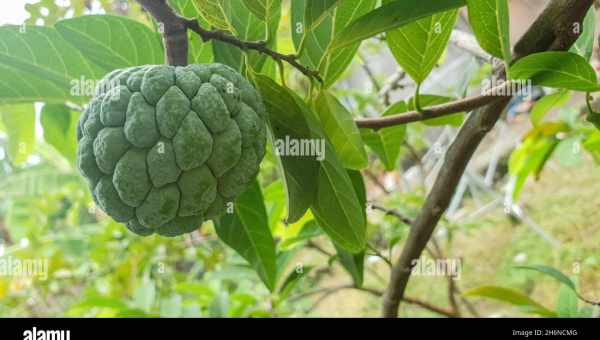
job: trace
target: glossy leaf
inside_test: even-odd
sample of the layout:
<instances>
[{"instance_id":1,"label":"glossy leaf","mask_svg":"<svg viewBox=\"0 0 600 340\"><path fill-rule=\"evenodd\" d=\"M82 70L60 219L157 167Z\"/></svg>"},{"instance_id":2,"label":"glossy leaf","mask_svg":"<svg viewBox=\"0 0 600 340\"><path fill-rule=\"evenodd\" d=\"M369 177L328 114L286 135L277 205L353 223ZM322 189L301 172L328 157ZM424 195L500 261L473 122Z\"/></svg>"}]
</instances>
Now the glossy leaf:
<instances>
[{"instance_id":1,"label":"glossy leaf","mask_svg":"<svg viewBox=\"0 0 600 340\"><path fill-rule=\"evenodd\" d=\"M265 103L271 130L275 142L284 144L293 141L311 140L313 137L305 117L304 110L296 99L294 94L287 89L280 86L268 77L257 75L256 83ZM286 190L288 216L286 220L290 223L298 221L305 213L313 201L316 191L319 164L314 156L300 156L283 153L278 156ZM276 145L273 150L278 150Z\"/></svg>"},{"instance_id":2,"label":"glossy leaf","mask_svg":"<svg viewBox=\"0 0 600 340\"><path fill-rule=\"evenodd\" d=\"M596 77L596 73L590 64L582 57L576 54L569 52L563 52L553 51L533 54L521 59L511 66L510 71L512 79L525 80L531 79L535 85L567 89L587 92L591 92L600 90Z\"/></svg>"},{"instance_id":3,"label":"glossy leaf","mask_svg":"<svg viewBox=\"0 0 600 340\"><path fill-rule=\"evenodd\" d=\"M220 239L232 248L248 261L258 274L269 290L273 290L275 285L276 273L276 258L275 243L271 234L267 214L264 205L264 201L261 190L256 181L251 187L237 198L234 204L235 213L225 213L215 225L215 229Z\"/></svg>"},{"instance_id":4,"label":"glossy leaf","mask_svg":"<svg viewBox=\"0 0 600 340\"><path fill-rule=\"evenodd\" d=\"M510 36L509 31L510 26L509 19L509 15L508 0L467 0L469 17L470 22L477 39L483 49L495 57L507 61L511 60Z\"/></svg>"},{"instance_id":5,"label":"glossy leaf","mask_svg":"<svg viewBox=\"0 0 600 340\"><path fill-rule=\"evenodd\" d=\"M326 17L338 2L340 0L309 0L305 7L305 12L304 16L305 22L305 26L307 30L311 30L312 28L320 23L324 17Z\"/></svg>"},{"instance_id":6,"label":"glossy leaf","mask_svg":"<svg viewBox=\"0 0 600 340\"><path fill-rule=\"evenodd\" d=\"M164 63L164 57L160 35L152 30L147 26L137 21L122 16L100 15L89 15L70 19L62 20L56 23L55 27L62 37L76 48L88 59L107 70L147 64L160 64Z\"/></svg>"},{"instance_id":7,"label":"glossy leaf","mask_svg":"<svg viewBox=\"0 0 600 340\"><path fill-rule=\"evenodd\" d=\"M354 122L352 114L329 92L324 91L320 93L315 102L315 108L319 116L322 128L336 150L338 156L346 168L355 169L359 170L367 167L368 163L367 155L358 128Z\"/></svg>"},{"instance_id":8,"label":"glossy leaf","mask_svg":"<svg viewBox=\"0 0 600 340\"><path fill-rule=\"evenodd\" d=\"M85 93L81 95L72 91L77 86L81 86L80 80L98 80L108 71L96 65L83 56L79 50L67 42L54 28L37 26L27 26L24 30L19 26L2 26L0 30L0 71L3 75L0 85L0 102L21 102L42 101L63 103L68 100L75 102L84 102L92 93Z\"/></svg>"},{"instance_id":9,"label":"glossy leaf","mask_svg":"<svg viewBox=\"0 0 600 340\"><path fill-rule=\"evenodd\" d=\"M366 240L366 224L363 217L363 206L361 206L350 177L336 156L332 146L326 142L326 157L320 164L316 196L311 209L319 225L335 243L353 254L358 253L365 248Z\"/></svg>"},{"instance_id":10,"label":"glossy leaf","mask_svg":"<svg viewBox=\"0 0 600 340\"><path fill-rule=\"evenodd\" d=\"M305 21L306 6L308 5L308 0L297 0L291 2L291 17L292 39L297 52L300 56L300 60L302 64L313 69L318 69L325 54L333 33L333 14L329 11L320 22L309 29Z\"/></svg>"},{"instance_id":11,"label":"glossy leaf","mask_svg":"<svg viewBox=\"0 0 600 340\"><path fill-rule=\"evenodd\" d=\"M412 22L392 31L387 32L386 36L388 45L398 63L407 74L417 83L422 83L427 77L441 57L444 52L454 25L455 24L458 11L455 9L449 11L438 13L428 17Z\"/></svg>"},{"instance_id":12,"label":"glossy leaf","mask_svg":"<svg viewBox=\"0 0 600 340\"><path fill-rule=\"evenodd\" d=\"M324 57L319 66L320 73L324 80L323 86L327 88L333 85L337 79L339 79L351 63L361 43L359 42L340 48L334 48L330 45L327 50ZM354 20L372 10L376 4L376 0L357 0L353 1L341 1L335 11L335 16L333 22L333 35L334 39L338 35Z\"/></svg>"},{"instance_id":13,"label":"glossy leaf","mask_svg":"<svg viewBox=\"0 0 600 340\"><path fill-rule=\"evenodd\" d=\"M429 1L425 2L420 0L396 0L380 7L354 20L338 35L333 43L332 49L348 46L381 33L395 29L409 23L431 15L437 13L460 7L466 4L465 0L443 0Z\"/></svg>"}]
</instances>

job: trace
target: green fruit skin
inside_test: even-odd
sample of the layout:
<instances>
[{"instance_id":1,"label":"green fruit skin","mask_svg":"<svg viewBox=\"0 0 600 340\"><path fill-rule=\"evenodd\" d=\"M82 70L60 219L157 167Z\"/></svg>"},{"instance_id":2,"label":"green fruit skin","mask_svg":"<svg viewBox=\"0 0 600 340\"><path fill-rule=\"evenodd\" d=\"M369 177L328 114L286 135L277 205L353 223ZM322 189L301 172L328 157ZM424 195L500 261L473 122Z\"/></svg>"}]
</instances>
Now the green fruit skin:
<instances>
[{"instance_id":1,"label":"green fruit skin","mask_svg":"<svg viewBox=\"0 0 600 340\"><path fill-rule=\"evenodd\" d=\"M259 94L247 79L227 65L216 64L195 64L186 66L152 65L138 66L111 72L100 81L94 97L86 107L78 123L77 135L78 139L77 162L78 168L89 184L94 200L104 212L118 222L124 223L129 230L141 236L156 234L172 237L195 231L205 220L217 218L224 213L227 202L231 202L250 185L257 175L260 164L265 154L266 136L265 107Z\"/></svg>"}]
</instances>

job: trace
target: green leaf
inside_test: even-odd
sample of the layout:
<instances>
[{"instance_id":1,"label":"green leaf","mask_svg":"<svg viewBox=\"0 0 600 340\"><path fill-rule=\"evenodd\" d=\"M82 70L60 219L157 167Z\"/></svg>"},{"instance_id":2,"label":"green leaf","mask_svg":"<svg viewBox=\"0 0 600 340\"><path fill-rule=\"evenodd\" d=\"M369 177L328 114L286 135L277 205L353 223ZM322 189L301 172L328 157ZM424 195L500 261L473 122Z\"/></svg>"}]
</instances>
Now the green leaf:
<instances>
[{"instance_id":1,"label":"green leaf","mask_svg":"<svg viewBox=\"0 0 600 340\"><path fill-rule=\"evenodd\" d=\"M67 159L73 163L75 160L77 144L76 135L76 128L79 115L77 112L72 112L69 108L64 105L54 104L46 104L42 109L40 116L40 122L43 129L43 135L46 142L51 145Z\"/></svg>"},{"instance_id":2,"label":"green leaf","mask_svg":"<svg viewBox=\"0 0 600 340\"><path fill-rule=\"evenodd\" d=\"M534 126L539 126L542 120L548 112L549 112L554 108L563 106L569 101L571 97L571 93L567 90L563 90L543 97L536 102L531 111L530 116L531 121Z\"/></svg>"},{"instance_id":3,"label":"green leaf","mask_svg":"<svg viewBox=\"0 0 600 340\"><path fill-rule=\"evenodd\" d=\"M311 140L313 137L305 117L306 107L301 106L301 100L296 100L295 95L286 88L281 87L268 77L257 75L256 83L265 103L271 130L275 143L281 143L285 145L287 141L303 141ZM314 156L300 156L284 153L278 155L279 165L282 171L287 197L287 209L288 213L287 222L292 223L298 221L305 213L313 201L316 192L319 164ZM278 150L276 144L273 149Z\"/></svg>"},{"instance_id":4,"label":"green leaf","mask_svg":"<svg viewBox=\"0 0 600 340\"><path fill-rule=\"evenodd\" d=\"M410 0L396 0L380 7L360 17L352 22L338 35L337 35L332 47L333 50L344 47L374 36L381 33L395 29L409 23L431 15L437 13L460 7L466 4L465 0L438 0L434 1Z\"/></svg>"},{"instance_id":5,"label":"green leaf","mask_svg":"<svg viewBox=\"0 0 600 340\"><path fill-rule=\"evenodd\" d=\"M569 52L564 52L552 51L533 54L525 57L517 61L510 69L510 74L512 79L525 80L530 80L536 85L588 92L599 91L600 87L597 82L597 78L596 73L590 64L582 57L576 54Z\"/></svg>"},{"instance_id":6,"label":"green leaf","mask_svg":"<svg viewBox=\"0 0 600 340\"><path fill-rule=\"evenodd\" d=\"M483 49L495 57L503 60L507 62L511 60L511 52L509 28L509 15L508 0L467 0L469 19L474 32L477 39Z\"/></svg>"},{"instance_id":7,"label":"green leaf","mask_svg":"<svg viewBox=\"0 0 600 340\"><path fill-rule=\"evenodd\" d=\"M531 265L527 266L517 266L514 268L520 269L531 270L536 271L549 276L553 278L566 286L572 290L576 292L576 287L574 282L568 277L564 274L558 270L552 267L543 265Z\"/></svg>"},{"instance_id":8,"label":"green leaf","mask_svg":"<svg viewBox=\"0 0 600 340\"><path fill-rule=\"evenodd\" d=\"M581 142L581 136L573 136L560 141L556 148L554 152L554 157L563 165L567 167L571 167L579 165L582 161Z\"/></svg>"},{"instance_id":9,"label":"green leaf","mask_svg":"<svg viewBox=\"0 0 600 340\"><path fill-rule=\"evenodd\" d=\"M577 317L581 317L578 308L578 298L576 293L571 289L563 285L559 290L556 305L556 312L558 317L564 318Z\"/></svg>"},{"instance_id":10,"label":"green leaf","mask_svg":"<svg viewBox=\"0 0 600 340\"><path fill-rule=\"evenodd\" d=\"M78 85L80 80L98 80L107 72L84 57L79 50L64 40L54 28L38 26L27 26L23 31L20 26L2 26L0 30L0 71L3 75L0 81L0 102L23 102L42 101L63 103L68 100L81 103L87 100L87 96L77 94L72 92L74 86Z\"/></svg>"},{"instance_id":11,"label":"green leaf","mask_svg":"<svg viewBox=\"0 0 600 340\"><path fill-rule=\"evenodd\" d=\"M164 63L164 57L160 35L152 30L147 26L137 21L122 16L102 15L88 15L59 21L54 26L64 39L73 45L88 59L107 70L150 64L160 64Z\"/></svg>"},{"instance_id":12,"label":"green leaf","mask_svg":"<svg viewBox=\"0 0 600 340\"><path fill-rule=\"evenodd\" d=\"M463 293L464 296L478 296L485 297L508 303L524 309L532 313L547 317L553 317L557 314L550 310L518 291L501 287L493 286L482 286Z\"/></svg>"},{"instance_id":13,"label":"green leaf","mask_svg":"<svg viewBox=\"0 0 600 340\"><path fill-rule=\"evenodd\" d=\"M206 21L212 26L217 29L233 32L234 30L229 18L230 10L229 4L237 2L241 4L241 1L220 0L194 0L194 4L198 12L202 17Z\"/></svg>"},{"instance_id":14,"label":"green leaf","mask_svg":"<svg viewBox=\"0 0 600 340\"><path fill-rule=\"evenodd\" d=\"M349 175L338 160L330 143L326 143L325 158L320 164L316 197L311 209L319 225L335 243L351 253L359 253L366 247L366 224L363 217L364 208L360 203Z\"/></svg>"},{"instance_id":15,"label":"green leaf","mask_svg":"<svg viewBox=\"0 0 600 340\"><path fill-rule=\"evenodd\" d=\"M283 249L288 249L294 246L299 243L321 235L324 234L323 233L318 224L313 218L303 225L299 233L295 236L287 239L280 243L280 247Z\"/></svg>"},{"instance_id":16,"label":"green leaf","mask_svg":"<svg viewBox=\"0 0 600 340\"><path fill-rule=\"evenodd\" d=\"M315 109L319 116L322 128L336 150L338 156L346 168L361 170L367 167L368 163L367 155L358 128L354 122L352 114L330 93L326 91L322 91L317 98L315 102Z\"/></svg>"},{"instance_id":17,"label":"green leaf","mask_svg":"<svg viewBox=\"0 0 600 340\"><path fill-rule=\"evenodd\" d=\"M256 17L262 21L269 22L274 15L279 15L275 13L281 10L281 0L243 0L244 4Z\"/></svg>"},{"instance_id":18,"label":"green leaf","mask_svg":"<svg viewBox=\"0 0 600 340\"><path fill-rule=\"evenodd\" d=\"M395 169L399 158L402 144L406 136L406 124L377 130L367 129L359 129L364 142L379 158L387 171L391 171ZM392 105L382 116L387 116L408 111L407 105L403 100Z\"/></svg>"},{"instance_id":19,"label":"green leaf","mask_svg":"<svg viewBox=\"0 0 600 340\"><path fill-rule=\"evenodd\" d=\"M233 249L245 259L246 259L258 274L269 290L273 290L275 285L276 275L276 257L275 244L269 228L269 224L260 187L256 181L251 187L239 196L234 203L235 210L234 214L227 213L221 217L219 221L215 224L215 229L220 239Z\"/></svg>"},{"instance_id":20,"label":"green leaf","mask_svg":"<svg viewBox=\"0 0 600 340\"><path fill-rule=\"evenodd\" d=\"M307 266L305 267L301 267L290 272L281 286L279 290L279 297L283 300L285 300L293 290L299 281L304 277L312 270L313 266Z\"/></svg>"},{"instance_id":21,"label":"green leaf","mask_svg":"<svg viewBox=\"0 0 600 340\"><path fill-rule=\"evenodd\" d=\"M333 48L329 45L324 57L319 66L320 73L324 80L323 87L327 88L333 85L339 78L351 63L360 45L360 41L356 43L349 45L343 48ZM378 1L375 0L357 0L353 1L344 1L340 2L335 11L335 17L333 23L333 36L334 38L354 20L362 15L367 13L373 9Z\"/></svg>"},{"instance_id":22,"label":"green leaf","mask_svg":"<svg viewBox=\"0 0 600 340\"><path fill-rule=\"evenodd\" d=\"M31 153L34 147L35 141L35 111L33 103L29 104L8 105L0 107L0 119L5 127L8 138L8 142L7 151L9 159L15 164L19 165L26 161L28 157Z\"/></svg>"},{"instance_id":23,"label":"green leaf","mask_svg":"<svg viewBox=\"0 0 600 340\"><path fill-rule=\"evenodd\" d=\"M593 51L594 40L596 28L596 9L591 7L583 21L583 29L581 32L581 34L575 43L570 49L569 51L580 55L585 58L585 60L589 61L592 55ZM581 26L577 28L581 30Z\"/></svg>"},{"instance_id":24,"label":"green leaf","mask_svg":"<svg viewBox=\"0 0 600 340\"><path fill-rule=\"evenodd\" d=\"M445 50L451 33L456 20L458 11L455 9L449 11L437 13L433 15L407 24L395 30L387 32L386 36L388 45L398 63L411 77L416 82L420 84L424 81L437 63Z\"/></svg>"},{"instance_id":25,"label":"green leaf","mask_svg":"<svg viewBox=\"0 0 600 340\"><path fill-rule=\"evenodd\" d=\"M296 53L300 55L300 62L304 65L313 69L318 69L325 54L333 33L333 14L328 11L326 16L320 20L320 23L308 30L305 20L305 16L306 6L308 5L307 0L296 0L291 2L291 17L292 39L296 49Z\"/></svg>"},{"instance_id":26,"label":"green leaf","mask_svg":"<svg viewBox=\"0 0 600 340\"><path fill-rule=\"evenodd\" d=\"M364 262L365 252L364 250L356 254L352 254L340 247L334 243L338 258L343 268L349 273L352 278L355 287L362 287L363 283L364 275Z\"/></svg>"},{"instance_id":27,"label":"green leaf","mask_svg":"<svg viewBox=\"0 0 600 340\"><path fill-rule=\"evenodd\" d=\"M305 7L305 12L304 16L305 22L305 29L310 30L315 26L319 24L329 13L334 7L338 2L340 0L309 0Z\"/></svg>"},{"instance_id":28,"label":"green leaf","mask_svg":"<svg viewBox=\"0 0 600 340\"><path fill-rule=\"evenodd\" d=\"M509 160L509 172L514 178L514 184L512 188L512 197L516 200L519 196L523 186L531 173L539 175L543 167L554 151L559 141L551 135L550 137L538 135L545 129L553 130L556 125L547 124L534 129L530 136L518 147L512 153Z\"/></svg>"},{"instance_id":29,"label":"green leaf","mask_svg":"<svg viewBox=\"0 0 600 340\"><path fill-rule=\"evenodd\" d=\"M223 15L229 26L228 31L240 39L246 41L256 41L269 40L269 47L274 49L276 41L268 36L275 37L276 32L280 17L280 12L279 8L273 12L268 22L260 21L252 12L248 10L242 1L232 1L228 0L222 3ZM250 51L244 52L237 47L227 43L216 41L213 43L214 51L215 61L224 63L242 72L245 60L244 56L248 55L248 62L254 70L260 71L268 57L255 51ZM207 1L205 0L196 0L199 1Z\"/></svg>"}]
</instances>

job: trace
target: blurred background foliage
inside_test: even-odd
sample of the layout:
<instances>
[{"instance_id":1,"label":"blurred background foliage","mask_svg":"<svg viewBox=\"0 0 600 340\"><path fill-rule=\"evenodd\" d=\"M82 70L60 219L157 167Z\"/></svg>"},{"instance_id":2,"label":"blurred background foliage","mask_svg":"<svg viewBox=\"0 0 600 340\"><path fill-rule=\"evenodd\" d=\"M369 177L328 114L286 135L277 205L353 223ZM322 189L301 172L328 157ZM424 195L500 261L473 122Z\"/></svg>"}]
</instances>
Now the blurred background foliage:
<instances>
[{"instance_id":1,"label":"blurred background foliage","mask_svg":"<svg viewBox=\"0 0 600 340\"><path fill-rule=\"evenodd\" d=\"M166 317L225 316L377 316L380 308L380 295L388 280L390 259L394 259L408 233L408 225L392 213L368 208L369 250L363 260L344 256L323 236L310 213L295 224L285 224L285 193L272 152L268 152L259 175L271 229L278 243L277 288L270 293L255 273L239 255L219 241L210 222L200 230L178 238L137 237L93 207L90 192L75 168L75 127L81 107L38 103L0 106L0 258L43 259L48 261L47 278L24 276L0 276L0 316L162 316ZM531 316L531 304L510 303L516 295L499 288L508 287L527 295L559 316L598 315L552 278L514 267L537 262L559 269L577 282L578 291L590 298L600 299L600 199L597 194L600 174L595 163L600 160L600 133L581 122L579 111L581 99L568 97L555 107L544 103L542 116L554 109L551 121L518 127L514 142L528 139L503 159L491 191L467 193L460 212L467 218L443 220L438 230L439 255L463 261L459 291L449 292L447 277L413 276L407 295L450 309L457 298L465 316ZM398 147L396 159L385 161L374 147L369 168L364 171L368 201L395 209L402 215L414 218L423 204L427 177L418 185L405 185L403 173L417 170L424 154L439 147L432 136L439 136L445 124L452 129L463 120L461 115L433 124L415 123L398 132L406 141ZM353 113L367 115L385 111L390 99L382 100L378 93L388 77L390 55L386 45L375 39L365 42L339 85L332 90ZM153 28L157 28L135 1L115 0L56 1L41 0L25 5L30 16L26 24L51 26L61 19L94 13L106 13L127 16ZM460 96L477 87L490 70L489 64L473 63L450 65L457 60L455 50L443 56L437 66L464 71L466 80L450 79L441 96ZM514 194L535 224L543 226L551 241L499 206L479 215L481 200L498 199L495 195L512 181L519 186ZM294 53L289 1L285 1L276 35L278 52ZM190 56L194 62L208 62L222 57L222 47L204 44L192 37ZM306 78L287 70L287 85L305 96L310 85ZM440 316L415 304L403 304L401 315ZM408 98L414 84L409 79L397 81L395 98ZM276 69L273 61L253 57L264 73L275 75ZM185 15L193 16L195 11L187 1L173 0L172 5ZM507 123L530 119L511 110ZM538 183L531 178L544 170ZM482 293L481 287L491 287L491 293ZM486 296L509 304L473 296Z\"/></svg>"}]
</instances>

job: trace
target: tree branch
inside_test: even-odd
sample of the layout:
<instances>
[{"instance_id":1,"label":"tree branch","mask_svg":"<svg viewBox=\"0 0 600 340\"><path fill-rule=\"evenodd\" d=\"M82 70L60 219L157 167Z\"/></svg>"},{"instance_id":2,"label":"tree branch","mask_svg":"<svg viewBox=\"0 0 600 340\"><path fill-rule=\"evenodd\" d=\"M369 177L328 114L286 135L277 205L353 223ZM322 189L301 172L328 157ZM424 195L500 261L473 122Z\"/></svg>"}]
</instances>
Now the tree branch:
<instances>
[{"instance_id":1,"label":"tree branch","mask_svg":"<svg viewBox=\"0 0 600 340\"><path fill-rule=\"evenodd\" d=\"M277 61L284 61L292 66L308 77L316 79L322 83L322 79L317 70L313 70L301 65L298 61L298 56L293 54L286 55L268 48L267 42L263 41L253 42L243 41L225 32L217 30L206 30L200 26L197 20L193 19L185 19L185 26L189 29L197 33L204 41L217 40L230 44L244 50L254 50L258 52L269 56Z\"/></svg>"},{"instance_id":2,"label":"tree branch","mask_svg":"<svg viewBox=\"0 0 600 340\"><path fill-rule=\"evenodd\" d=\"M187 65L188 44L187 30L191 30L197 33L206 42L212 40L218 40L237 47L243 50L254 50L258 52L269 56L279 62L285 61L305 75L323 82L317 70L312 70L300 64L297 55L286 55L270 49L265 41L253 42L243 41L228 33L216 30L207 30L201 27L196 19L188 19L179 15L167 4L166 0L137 0L145 10L149 12L160 25L165 48L165 58L168 64L173 65Z\"/></svg>"},{"instance_id":3,"label":"tree branch","mask_svg":"<svg viewBox=\"0 0 600 340\"><path fill-rule=\"evenodd\" d=\"M414 223L399 259L395 264L390 277L390 283L384 297L383 309L382 313L384 317L396 317L409 279L414 261L420 257L442 215L447 208L463 173L471 157L484 137L493 127L511 98L505 97L493 102L471 114L460 130L446 154L444 163L421 211ZM552 0L543 12L516 45L514 61L526 55L547 50L565 50L573 44L577 37L572 31L572 25L577 22L581 23L594 0Z\"/></svg>"},{"instance_id":4,"label":"tree branch","mask_svg":"<svg viewBox=\"0 0 600 340\"><path fill-rule=\"evenodd\" d=\"M362 118L355 120L356 125L360 128L366 128L377 129L431 119L453 114L460 112L467 112L487 105L504 98L511 97L507 95L515 84L516 83L508 81L486 91L480 95L466 98L446 103L425 108L421 111L411 111L384 117Z\"/></svg>"},{"instance_id":5,"label":"tree branch","mask_svg":"<svg viewBox=\"0 0 600 340\"><path fill-rule=\"evenodd\" d=\"M188 44L187 29L184 18L177 15L174 11L166 2L166 0L138 0L144 9L151 14L158 23L161 31L165 48L165 59L169 65L187 66Z\"/></svg>"}]
</instances>

